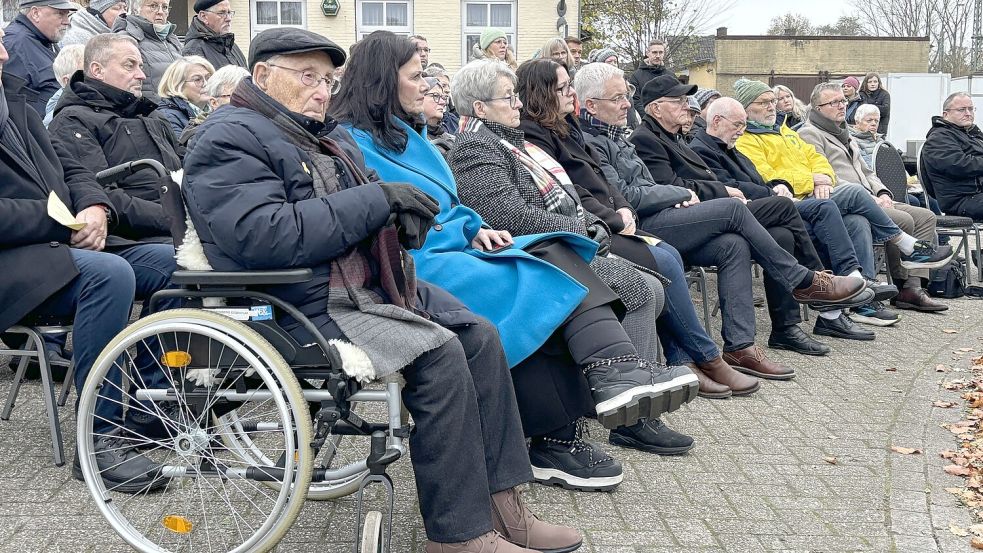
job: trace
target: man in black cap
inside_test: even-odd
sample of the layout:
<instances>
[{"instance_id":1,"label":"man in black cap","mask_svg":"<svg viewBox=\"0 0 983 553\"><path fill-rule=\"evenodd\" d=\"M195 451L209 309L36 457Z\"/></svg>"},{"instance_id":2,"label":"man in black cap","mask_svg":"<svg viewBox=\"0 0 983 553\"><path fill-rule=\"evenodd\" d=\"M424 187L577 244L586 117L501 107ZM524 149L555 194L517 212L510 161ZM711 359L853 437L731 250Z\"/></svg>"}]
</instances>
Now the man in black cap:
<instances>
[{"instance_id":1,"label":"man in black cap","mask_svg":"<svg viewBox=\"0 0 983 553\"><path fill-rule=\"evenodd\" d=\"M235 37L231 30L231 24L236 12L231 9L230 0L196 0L193 6L196 14L191 21L185 39L185 45L182 52L184 56L195 55L203 57L211 63L216 70L227 65L235 65L246 68L246 60L242 52L235 43Z\"/></svg>"},{"instance_id":2,"label":"man in black cap","mask_svg":"<svg viewBox=\"0 0 983 553\"><path fill-rule=\"evenodd\" d=\"M790 199L762 194L749 203L741 189L721 183L702 159L685 143L680 134L683 123L690 119L688 96L696 92L696 85L683 85L672 75L661 75L645 84L641 97L645 113L642 122L629 139L658 186L669 185L690 189L690 203L652 213L641 219L640 226L676 247L688 263L705 266L717 265L724 341L724 359L737 368L763 378L787 378L794 372L769 360L755 343L755 320L749 267L752 259L765 268L766 288L773 328L769 345L810 355L825 355L830 348L809 337L797 326L801 319L794 297L810 286L850 285L855 293L842 295L843 301L829 307L836 309L861 304L873 295L859 277L837 278L825 272L802 220ZM626 196L640 196L641 191Z\"/></svg>"},{"instance_id":3,"label":"man in black cap","mask_svg":"<svg viewBox=\"0 0 983 553\"><path fill-rule=\"evenodd\" d=\"M26 85L22 91L27 97L29 105L37 111L40 116L44 117L46 103L61 87L53 72L52 66L58 50L57 44L64 36L68 29L71 16L80 7L68 0L21 0L18 6L21 13L6 27L2 45L13 55L5 65L5 71L26 81Z\"/></svg>"},{"instance_id":4,"label":"man in black cap","mask_svg":"<svg viewBox=\"0 0 983 553\"><path fill-rule=\"evenodd\" d=\"M421 511L428 536L427 553L514 553L539 551L572 552L583 540L576 530L539 521L523 504L515 487L533 479L507 363L495 326L472 313L449 293L416 279L407 249L420 248L439 207L433 199L409 184L379 182L369 174L351 136L326 116L335 69L346 61L346 52L326 38L303 29L279 28L261 32L251 42L249 59L252 75L236 87L229 105L209 116L192 139L185 163L184 193L189 217L197 229L204 255L214 269L227 271L308 266L315 274L310 282L278 287L270 292L297 305L327 338L346 340L366 352L373 365L370 376L379 377L401 370L406 382L402 397L416 424L410 442ZM296 321L281 316L280 323L302 343L313 342Z\"/></svg>"}]
</instances>

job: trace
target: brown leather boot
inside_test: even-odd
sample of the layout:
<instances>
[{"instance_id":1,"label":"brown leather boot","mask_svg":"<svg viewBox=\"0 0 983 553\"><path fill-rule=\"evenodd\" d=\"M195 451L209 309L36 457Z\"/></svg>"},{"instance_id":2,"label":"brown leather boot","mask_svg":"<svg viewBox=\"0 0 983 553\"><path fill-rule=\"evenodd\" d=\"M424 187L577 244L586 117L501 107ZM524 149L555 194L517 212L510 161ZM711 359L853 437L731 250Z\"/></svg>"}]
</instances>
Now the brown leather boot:
<instances>
[{"instance_id":1,"label":"brown leather boot","mask_svg":"<svg viewBox=\"0 0 983 553\"><path fill-rule=\"evenodd\" d=\"M697 364L698 368L706 374L711 380L724 385L730 388L733 396L744 396L749 395L757 391L760 387L759 381L755 378L743 374L735 370L719 356L709 361Z\"/></svg>"},{"instance_id":2,"label":"brown leather boot","mask_svg":"<svg viewBox=\"0 0 983 553\"><path fill-rule=\"evenodd\" d=\"M732 396L732 390L727 386L711 379L693 363L685 363L697 377L699 384L698 396L710 399L725 399Z\"/></svg>"},{"instance_id":3,"label":"brown leather boot","mask_svg":"<svg viewBox=\"0 0 983 553\"><path fill-rule=\"evenodd\" d=\"M534 550L528 549L517 546L508 541L496 531L492 531L467 541L456 543L441 543L430 541L426 542L425 553L538 553Z\"/></svg>"},{"instance_id":4,"label":"brown leather boot","mask_svg":"<svg viewBox=\"0 0 983 553\"><path fill-rule=\"evenodd\" d=\"M496 532L500 533L505 539L516 545L539 551L547 551L551 553L567 553L580 549L583 539L578 530L569 527L554 525L540 520L522 503L521 492L516 488L511 488L491 495L493 525Z\"/></svg>"},{"instance_id":5,"label":"brown leather boot","mask_svg":"<svg viewBox=\"0 0 983 553\"><path fill-rule=\"evenodd\" d=\"M866 287L866 283L863 278L846 276L835 276L829 271L816 271L812 283L809 287L802 289L796 289L792 291L792 295L796 302L819 306L841 305L850 306L850 300L864 291Z\"/></svg>"},{"instance_id":6,"label":"brown leather boot","mask_svg":"<svg viewBox=\"0 0 983 553\"><path fill-rule=\"evenodd\" d=\"M760 378L778 380L788 380L794 378L795 374L794 369L783 366L767 358L763 350L755 344L751 347L736 351L723 353L723 360L737 371Z\"/></svg>"}]
</instances>

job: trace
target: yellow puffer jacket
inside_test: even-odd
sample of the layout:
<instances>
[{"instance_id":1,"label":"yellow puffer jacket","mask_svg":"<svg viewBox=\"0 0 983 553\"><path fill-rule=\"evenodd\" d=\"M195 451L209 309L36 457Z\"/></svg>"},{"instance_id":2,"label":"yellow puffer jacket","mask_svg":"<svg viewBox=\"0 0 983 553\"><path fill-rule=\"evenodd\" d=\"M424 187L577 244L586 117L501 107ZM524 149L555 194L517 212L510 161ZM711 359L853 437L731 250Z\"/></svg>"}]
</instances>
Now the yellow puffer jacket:
<instances>
[{"instance_id":1,"label":"yellow puffer jacket","mask_svg":"<svg viewBox=\"0 0 983 553\"><path fill-rule=\"evenodd\" d=\"M835 185L836 179L832 168L824 156L817 152L815 147L801 139L798 133L783 124L777 129L757 129L749 126L747 131L737 140L736 148L753 162L757 170L765 180L781 179L791 183L796 198L804 198L812 194L814 188L813 175L817 173L828 175Z\"/></svg>"}]
</instances>

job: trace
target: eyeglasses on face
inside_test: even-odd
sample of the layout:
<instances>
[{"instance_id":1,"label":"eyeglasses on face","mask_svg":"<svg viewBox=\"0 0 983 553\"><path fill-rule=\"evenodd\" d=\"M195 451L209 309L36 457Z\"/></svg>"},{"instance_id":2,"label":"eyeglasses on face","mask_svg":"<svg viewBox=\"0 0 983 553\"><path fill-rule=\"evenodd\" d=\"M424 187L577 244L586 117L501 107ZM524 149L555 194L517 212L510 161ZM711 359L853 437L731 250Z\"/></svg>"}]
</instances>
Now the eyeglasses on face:
<instances>
[{"instance_id":1,"label":"eyeglasses on face","mask_svg":"<svg viewBox=\"0 0 983 553\"><path fill-rule=\"evenodd\" d=\"M976 108L972 106L967 107L957 108L951 108L945 111L948 111L958 113L974 113L976 110Z\"/></svg>"},{"instance_id":2,"label":"eyeglasses on face","mask_svg":"<svg viewBox=\"0 0 983 553\"><path fill-rule=\"evenodd\" d=\"M319 86L323 81L330 92L335 93L340 86L340 81L333 76L324 76L312 71L306 70L301 70L276 64L269 64L269 66L284 69L299 74L301 83L308 87L315 88Z\"/></svg>"},{"instance_id":3,"label":"eyeglasses on face","mask_svg":"<svg viewBox=\"0 0 983 553\"><path fill-rule=\"evenodd\" d=\"M569 80L556 88L556 92L561 95L569 95L572 89L573 89L572 84Z\"/></svg>"},{"instance_id":4,"label":"eyeglasses on face","mask_svg":"<svg viewBox=\"0 0 983 553\"><path fill-rule=\"evenodd\" d=\"M161 12L166 13L170 11L170 7L168 4L156 3L151 3L151 4L144 5L153 12Z\"/></svg>"},{"instance_id":5,"label":"eyeglasses on face","mask_svg":"<svg viewBox=\"0 0 983 553\"><path fill-rule=\"evenodd\" d=\"M206 81L206 77L199 75L195 75L189 79L184 81L184 83L191 83L195 85L200 87L204 86Z\"/></svg>"},{"instance_id":6,"label":"eyeglasses on face","mask_svg":"<svg viewBox=\"0 0 983 553\"><path fill-rule=\"evenodd\" d=\"M839 99L819 104L815 107L824 107L830 105L838 107L846 106L849 102L845 99Z\"/></svg>"},{"instance_id":7,"label":"eyeglasses on face","mask_svg":"<svg viewBox=\"0 0 983 553\"><path fill-rule=\"evenodd\" d=\"M596 101L606 101L618 104L624 102L629 101L629 94L620 94L609 98L597 97L599 98L590 98Z\"/></svg>"},{"instance_id":8,"label":"eyeglasses on face","mask_svg":"<svg viewBox=\"0 0 983 553\"><path fill-rule=\"evenodd\" d=\"M776 99L772 99L771 100L767 100L755 101L750 104L755 105L762 107L773 106L777 106L778 100Z\"/></svg>"},{"instance_id":9,"label":"eyeglasses on face","mask_svg":"<svg viewBox=\"0 0 983 553\"><path fill-rule=\"evenodd\" d=\"M723 119L727 121L733 125L736 130L742 130L747 128L747 121L734 121L723 115L718 115Z\"/></svg>"},{"instance_id":10,"label":"eyeglasses on face","mask_svg":"<svg viewBox=\"0 0 983 553\"><path fill-rule=\"evenodd\" d=\"M489 98L483 101L488 102L505 100L508 100L510 108L515 109L519 102L519 97L516 93L512 95L503 97Z\"/></svg>"},{"instance_id":11,"label":"eyeglasses on face","mask_svg":"<svg viewBox=\"0 0 983 553\"><path fill-rule=\"evenodd\" d=\"M416 50L419 53L430 53L431 49L428 47L417 47Z\"/></svg>"},{"instance_id":12,"label":"eyeglasses on face","mask_svg":"<svg viewBox=\"0 0 983 553\"><path fill-rule=\"evenodd\" d=\"M674 98L664 99L655 100L659 103L663 103L674 104L678 106L684 105L688 105L688 97L684 96Z\"/></svg>"},{"instance_id":13,"label":"eyeglasses on face","mask_svg":"<svg viewBox=\"0 0 983 553\"><path fill-rule=\"evenodd\" d=\"M231 19L235 16L236 12L233 10L229 10L217 11L219 12L208 10L203 10L209 13L216 15L223 19Z\"/></svg>"},{"instance_id":14,"label":"eyeglasses on face","mask_svg":"<svg viewBox=\"0 0 983 553\"><path fill-rule=\"evenodd\" d=\"M436 93L426 93L425 97L429 98L438 104L446 104L449 100L449 96L444 94Z\"/></svg>"}]
</instances>

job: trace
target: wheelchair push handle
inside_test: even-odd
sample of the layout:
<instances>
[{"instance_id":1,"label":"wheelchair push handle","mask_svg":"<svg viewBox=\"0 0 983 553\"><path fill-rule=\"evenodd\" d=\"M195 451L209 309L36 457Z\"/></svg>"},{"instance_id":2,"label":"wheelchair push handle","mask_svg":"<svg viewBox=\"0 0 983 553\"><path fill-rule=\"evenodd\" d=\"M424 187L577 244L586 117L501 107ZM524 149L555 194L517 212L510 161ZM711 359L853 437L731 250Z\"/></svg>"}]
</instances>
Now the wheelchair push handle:
<instances>
[{"instance_id":1,"label":"wheelchair push handle","mask_svg":"<svg viewBox=\"0 0 983 553\"><path fill-rule=\"evenodd\" d=\"M153 169L161 179L169 173L161 163L152 159L141 159L112 167L96 173L96 180L101 185L108 185L144 169Z\"/></svg>"}]
</instances>

